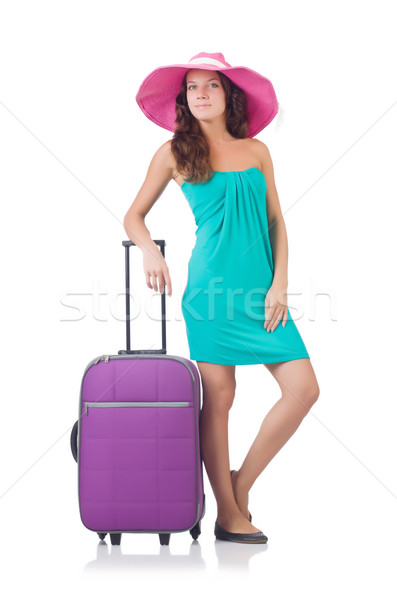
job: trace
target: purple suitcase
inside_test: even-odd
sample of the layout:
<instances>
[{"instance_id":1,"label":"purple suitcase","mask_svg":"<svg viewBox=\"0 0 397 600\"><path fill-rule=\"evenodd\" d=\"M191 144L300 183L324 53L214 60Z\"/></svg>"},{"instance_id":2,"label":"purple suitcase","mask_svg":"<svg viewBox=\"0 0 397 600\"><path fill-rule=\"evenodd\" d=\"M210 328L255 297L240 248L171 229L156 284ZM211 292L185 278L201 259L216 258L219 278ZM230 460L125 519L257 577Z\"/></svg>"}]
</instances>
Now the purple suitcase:
<instances>
[{"instance_id":1,"label":"purple suitcase","mask_svg":"<svg viewBox=\"0 0 397 600\"><path fill-rule=\"evenodd\" d=\"M165 323L165 290L161 295L162 317L162 350L130 350L130 338L129 247L136 245L129 241L124 241L126 270L126 308L127 348L116 355L101 355L92 360L85 369L80 387L79 417L71 431L71 449L78 466L78 495L81 520L88 529L97 532L102 541L109 532L112 545L120 544L122 532L159 534L161 545L168 545L171 533L189 530L194 540L201 534L200 522L205 512L205 499L199 437L199 418L201 406L201 394L199 373L195 364L186 358L166 354ZM164 256L164 240L155 240Z\"/></svg>"}]
</instances>

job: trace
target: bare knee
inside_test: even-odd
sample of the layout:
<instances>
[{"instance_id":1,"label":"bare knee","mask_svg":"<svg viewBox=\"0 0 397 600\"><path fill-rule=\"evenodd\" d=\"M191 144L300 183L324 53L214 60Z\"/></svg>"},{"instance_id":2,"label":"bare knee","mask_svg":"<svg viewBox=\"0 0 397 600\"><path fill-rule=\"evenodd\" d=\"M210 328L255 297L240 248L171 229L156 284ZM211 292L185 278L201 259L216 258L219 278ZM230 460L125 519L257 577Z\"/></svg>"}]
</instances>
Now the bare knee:
<instances>
[{"instance_id":1,"label":"bare knee","mask_svg":"<svg viewBox=\"0 0 397 600\"><path fill-rule=\"evenodd\" d=\"M197 362L200 372L203 391L203 405L217 411L228 412L232 407L234 400L236 387L235 372L235 367L232 365L217 365L210 363Z\"/></svg>"},{"instance_id":2,"label":"bare knee","mask_svg":"<svg viewBox=\"0 0 397 600\"><path fill-rule=\"evenodd\" d=\"M228 412L231 408L233 404L235 395L235 383L223 381L203 385L203 405L209 406L214 410L224 412Z\"/></svg>"},{"instance_id":3,"label":"bare knee","mask_svg":"<svg viewBox=\"0 0 397 600\"><path fill-rule=\"evenodd\" d=\"M319 386L318 386L317 382L311 382L306 388L305 393L306 402L309 406L311 408L315 403L318 399L320 392Z\"/></svg>"},{"instance_id":4,"label":"bare knee","mask_svg":"<svg viewBox=\"0 0 397 600\"><path fill-rule=\"evenodd\" d=\"M269 371L273 374L280 386L283 396L300 401L303 405L309 411L319 397L320 391L316 376L310 361L305 359L305 360L288 361L283 363L266 365Z\"/></svg>"},{"instance_id":5,"label":"bare knee","mask_svg":"<svg viewBox=\"0 0 397 600\"><path fill-rule=\"evenodd\" d=\"M310 410L317 400L319 396L320 392L318 384L316 380L311 380L311 379L305 383L299 391L299 397L301 397L306 407Z\"/></svg>"},{"instance_id":6,"label":"bare knee","mask_svg":"<svg viewBox=\"0 0 397 600\"><path fill-rule=\"evenodd\" d=\"M317 382L306 381L301 383L298 385L293 387L293 389L289 388L288 389L282 386L282 392L284 397L289 399L294 402L298 401L307 412L311 409L317 400L319 396L320 391Z\"/></svg>"}]
</instances>

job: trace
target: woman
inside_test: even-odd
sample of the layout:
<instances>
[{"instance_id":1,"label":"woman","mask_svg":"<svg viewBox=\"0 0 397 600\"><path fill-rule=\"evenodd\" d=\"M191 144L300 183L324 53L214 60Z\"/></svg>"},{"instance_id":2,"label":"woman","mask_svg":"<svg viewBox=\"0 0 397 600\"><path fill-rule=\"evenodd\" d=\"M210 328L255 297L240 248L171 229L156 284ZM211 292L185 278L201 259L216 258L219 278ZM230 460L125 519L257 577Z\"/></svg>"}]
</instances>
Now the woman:
<instances>
[{"instance_id":1,"label":"woman","mask_svg":"<svg viewBox=\"0 0 397 600\"><path fill-rule=\"evenodd\" d=\"M272 162L267 146L253 136L264 128L277 114L278 104L272 84L268 79L246 67L232 67L221 53L201 52L185 64L161 67L149 74L140 87L136 99L146 116L160 126L175 132L173 137L158 149L150 163L145 181L125 217L124 226L128 236L143 251L143 265L148 287L163 293L165 285L171 297L172 287L168 266L144 223L145 216L172 179L180 186L192 209L197 224L196 243L189 261L188 280L182 299L182 307L192 361L196 360L202 381L203 403L200 418L200 436L201 452L217 504L215 534L218 539L248 543L266 543L267 537L252 524L248 504L249 490L262 471L296 430L319 396L319 387L306 348L287 307L287 236L275 184ZM282 395L265 417L258 434L239 470L229 471L228 436L228 413L233 403L236 385L235 368L236 364L264 364L279 384Z\"/></svg>"}]
</instances>

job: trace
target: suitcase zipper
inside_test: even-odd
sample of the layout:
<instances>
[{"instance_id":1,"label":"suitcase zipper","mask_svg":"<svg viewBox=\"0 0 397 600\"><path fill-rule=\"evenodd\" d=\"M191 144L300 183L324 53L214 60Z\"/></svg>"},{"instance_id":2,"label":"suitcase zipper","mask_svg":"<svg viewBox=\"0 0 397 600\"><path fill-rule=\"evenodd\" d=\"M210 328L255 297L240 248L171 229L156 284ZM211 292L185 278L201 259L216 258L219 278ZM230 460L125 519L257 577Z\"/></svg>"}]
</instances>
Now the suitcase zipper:
<instances>
[{"instance_id":1,"label":"suitcase zipper","mask_svg":"<svg viewBox=\"0 0 397 600\"><path fill-rule=\"evenodd\" d=\"M108 362L110 358L115 359L128 359L132 358L139 359L143 358L146 359L152 358L157 359L161 359L174 360L184 365L188 370L191 376L193 382L195 382L195 376L190 367L185 361L189 359L184 359L178 356L163 354L157 355L137 354L131 355L127 354L115 355L107 355L103 354L89 362L84 371L82 378L80 389L80 394L85 376L91 367L92 365L96 364L105 358L105 362Z\"/></svg>"},{"instance_id":2,"label":"suitcase zipper","mask_svg":"<svg viewBox=\"0 0 397 600\"><path fill-rule=\"evenodd\" d=\"M88 408L91 407L189 407L189 401L161 402L147 402L85 402L85 415L88 415Z\"/></svg>"},{"instance_id":3,"label":"suitcase zipper","mask_svg":"<svg viewBox=\"0 0 397 600\"><path fill-rule=\"evenodd\" d=\"M97 364L100 361L104 359L106 363L107 361L108 363L110 356L111 355L107 355L103 354L96 359L93 364Z\"/></svg>"}]
</instances>

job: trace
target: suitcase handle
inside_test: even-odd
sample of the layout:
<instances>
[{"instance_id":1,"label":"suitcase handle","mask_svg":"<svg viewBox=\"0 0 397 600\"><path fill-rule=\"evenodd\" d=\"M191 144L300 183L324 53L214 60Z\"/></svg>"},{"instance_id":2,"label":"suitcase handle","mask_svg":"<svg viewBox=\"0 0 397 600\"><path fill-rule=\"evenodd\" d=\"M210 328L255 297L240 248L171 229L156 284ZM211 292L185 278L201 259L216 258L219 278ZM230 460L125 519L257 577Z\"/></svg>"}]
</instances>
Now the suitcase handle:
<instances>
[{"instance_id":1,"label":"suitcase handle","mask_svg":"<svg viewBox=\"0 0 397 600\"><path fill-rule=\"evenodd\" d=\"M129 250L131 246L135 246L137 245L130 240L122 241L122 243L125 248L125 275L126 297L126 350L119 350L117 354L166 354L166 315L165 286L161 297L161 313L162 335L162 349L156 349L131 350L130 339L130 257ZM163 256L165 259L165 240L152 240L159 246Z\"/></svg>"},{"instance_id":2,"label":"suitcase handle","mask_svg":"<svg viewBox=\"0 0 397 600\"><path fill-rule=\"evenodd\" d=\"M78 421L76 421L72 429L70 438L70 442L72 454L76 462L78 462L77 447L78 424Z\"/></svg>"}]
</instances>

